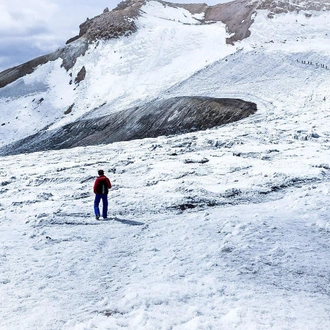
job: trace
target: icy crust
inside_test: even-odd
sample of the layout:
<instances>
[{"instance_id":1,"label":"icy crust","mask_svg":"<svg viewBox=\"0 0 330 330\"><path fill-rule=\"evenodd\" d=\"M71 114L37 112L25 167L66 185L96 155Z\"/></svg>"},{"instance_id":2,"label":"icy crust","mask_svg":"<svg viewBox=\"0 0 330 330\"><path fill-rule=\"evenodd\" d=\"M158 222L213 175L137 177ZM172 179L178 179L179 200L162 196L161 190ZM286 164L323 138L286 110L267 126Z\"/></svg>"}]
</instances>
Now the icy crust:
<instances>
[{"instance_id":1,"label":"icy crust","mask_svg":"<svg viewBox=\"0 0 330 330\"><path fill-rule=\"evenodd\" d=\"M329 139L325 137L300 139L284 134L279 124L266 134L264 125L251 117L240 124L234 123L220 129L174 137L117 143L106 146L2 157L0 164L0 261L2 265L0 276L1 325L6 329L122 329L218 329L329 329L329 219L327 206L330 202L328 182L330 173ZM92 215L93 201L92 185L98 168L104 168L114 185L110 193L110 220L97 222ZM313 123L318 126L322 119Z\"/></svg>"}]
</instances>

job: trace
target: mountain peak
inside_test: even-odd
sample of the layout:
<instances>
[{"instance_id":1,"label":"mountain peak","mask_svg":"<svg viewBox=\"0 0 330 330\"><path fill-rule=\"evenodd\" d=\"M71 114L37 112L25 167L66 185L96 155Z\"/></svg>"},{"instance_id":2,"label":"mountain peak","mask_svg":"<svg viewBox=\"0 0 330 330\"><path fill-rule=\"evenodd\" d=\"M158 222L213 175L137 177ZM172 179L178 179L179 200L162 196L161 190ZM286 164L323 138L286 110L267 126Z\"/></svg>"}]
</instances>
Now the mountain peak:
<instances>
[{"instance_id":1,"label":"mountain peak","mask_svg":"<svg viewBox=\"0 0 330 330\"><path fill-rule=\"evenodd\" d=\"M80 30L79 35L68 40L67 44L82 37L90 41L101 39L106 40L123 36L127 36L135 32L137 28L135 24L134 19L138 16L140 8L146 2L143 0L128 0L120 3L116 8L111 11L107 8L103 11L103 13L91 19L87 18L86 21L79 26Z\"/></svg>"}]
</instances>

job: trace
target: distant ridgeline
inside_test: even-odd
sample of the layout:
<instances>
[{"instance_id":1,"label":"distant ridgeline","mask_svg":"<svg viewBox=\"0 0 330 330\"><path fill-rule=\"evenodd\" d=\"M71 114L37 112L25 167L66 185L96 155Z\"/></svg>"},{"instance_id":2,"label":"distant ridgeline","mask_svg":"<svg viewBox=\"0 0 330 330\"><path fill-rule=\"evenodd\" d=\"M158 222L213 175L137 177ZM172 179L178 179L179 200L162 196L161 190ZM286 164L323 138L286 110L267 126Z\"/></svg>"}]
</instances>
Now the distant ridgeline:
<instances>
[{"instance_id":1,"label":"distant ridgeline","mask_svg":"<svg viewBox=\"0 0 330 330\"><path fill-rule=\"evenodd\" d=\"M145 4L146 0L127 0L120 3L111 12L107 7L103 13L91 19L88 19L79 26L80 30L78 35L69 39L66 43L65 47L59 49L52 53L41 56L18 66L6 70L0 73L0 88L3 87L25 75L33 72L37 66L44 64L50 61L54 61L60 57L63 61L62 66L67 70L73 67L78 57L85 54L91 42L97 40L107 40L130 35L137 31L137 27L135 21L140 14L141 7ZM204 19L200 21L201 25L219 21L224 23L230 36L226 41L229 44L233 44L237 41L247 38L251 34L249 29L253 22L253 16L258 9L267 10L269 11L268 17L272 18L277 14L305 10L326 11L330 11L330 3L326 0L311 1L297 0L293 2L282 0L277 1L265 0L256 1L244 0L237 0L226 3L220 3L213 6L209 6L201 1L201 3L185 4L172 3L159 1L178 8L183 8L194 14L199 13L204 13ZM78 44L72 42L79 40ZM308 17L312 14L304 14Z\"/></svg>"},{"instance_id":2,"label":"distant ridgeline","mask_svg":"<svg viewBox=\"0 0 330 330\"><path fill-rule=\"evenodd\" d=\"M0 155L15 154L49 150L55 150L83 146L87 146L139 139L187 133L207 129L237 121L247 117L257 111L257 104L237 99L233 99L202 97L176 97L168 99L151 102L139 107L136 107L102 117L77 121L54 130L42 130L38 133L6 146L0 149Z\"/></svg>"}]
</instances>

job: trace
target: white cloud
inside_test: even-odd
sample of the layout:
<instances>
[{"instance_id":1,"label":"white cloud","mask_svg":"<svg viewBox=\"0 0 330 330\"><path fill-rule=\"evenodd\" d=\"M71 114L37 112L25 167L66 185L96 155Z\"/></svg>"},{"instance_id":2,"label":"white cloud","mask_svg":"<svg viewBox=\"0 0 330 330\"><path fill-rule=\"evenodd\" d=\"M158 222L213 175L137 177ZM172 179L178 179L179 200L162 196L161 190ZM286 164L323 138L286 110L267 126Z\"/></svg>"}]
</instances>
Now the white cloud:
<instances>
[{"instance_id":1,"label":"white cloud","mask_svg":"<svg viewBox=\"0 0 330 330\"><path fill-rule=\"evenodd\" d=\"M30 0L26 1L16 0L0 0L0 72L10 67L23 63L36 57L53 51L64 45L67 40L79 33L79 25L85 21L87 17L91 18L101 13L105 7L113 8L121 1L113 0L78 1L74 0Z\"/></svg>"},{"instance_id":2,"label":"white cloud","mask_svg":"<svg viewBox=\"0 0 330 330\"><path fill-rule=\"evenodd\" d=\"M59 11L59 7L55 4L46 0L30 0L26 3L19 0L2 0L0 4L0 36L10 36L36 34L40 31L44 32L48 29L49 25L55 15Z\"/></svg>"}]
</instances>

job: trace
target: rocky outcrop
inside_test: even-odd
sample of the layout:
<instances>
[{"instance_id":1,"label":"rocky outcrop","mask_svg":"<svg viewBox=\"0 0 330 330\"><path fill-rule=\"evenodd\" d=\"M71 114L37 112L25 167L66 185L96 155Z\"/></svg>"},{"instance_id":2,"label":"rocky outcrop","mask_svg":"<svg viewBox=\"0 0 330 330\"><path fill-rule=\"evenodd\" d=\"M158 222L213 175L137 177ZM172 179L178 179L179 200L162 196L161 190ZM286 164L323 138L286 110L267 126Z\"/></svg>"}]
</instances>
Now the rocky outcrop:
<instances>
[{"instance_id":1,"label":"rocky outcrop","mask_svg":"<svg viewBox=\"0 0 330 330\"><path fill-rule=\"evenodd\" d=\"M205 21L220 21L226 24L227 30L230 35L230 37L226 39L227 44L232 44L236 41L241 40L250 36L250 31L249 29L253 21L252 17L256 10L257 3L244 0L237 0L232 2L221 4L209 7L205 12Z\"/></svg>"},{"instance_id":2,"label":"rocky outcrop","mask_svg":"<svg viewBox=\"0 0 330 330\"><path fill-rule=\"evenodd\" d=\"M97 16L92 19L88 19L80 25L80 30L79 34L77 38L83 37L91 41L99 39L104 39L106 40L123 36L127 36L135 32L137 28L134 21L137 17L139 13L140 8L146 1L134 0L128 0L120 3L115 9L110 12L109 10L105 10L102 14Z\"/></svg>"},{"instance_id":3,"label":"rocky outcrop","mask_svg":"<svg viewBox=\"0 0 330 330\"><path fill-rule=\"evenodd\" d=\"M256 104L238 99L225 99L202 97L178 97L152 102L145 105L120 112L99 118L78 121L67 125L57 130L51 131L42 131L34 135L19 141L13 144L0 149L0 155L48 150L52 150L82 146L86 146L138 139L149 138L165 135L173 135L202 130L230 123L247 117L257 111Z\"/></svg>"},{"instance_id":4,"label":"rocky outcrop","mask_svg":"<svg viewBox=\"0 0 330 330\"><path fill-rule=\"evenodd\" d=\"M78 73L75 79L75 83L78 84L85 79L86 73L86 69L84 65Z\"/></svg>"}]
</instances>

